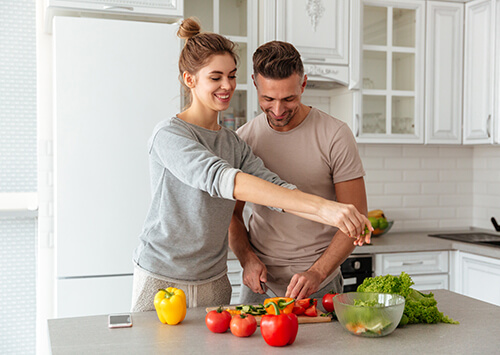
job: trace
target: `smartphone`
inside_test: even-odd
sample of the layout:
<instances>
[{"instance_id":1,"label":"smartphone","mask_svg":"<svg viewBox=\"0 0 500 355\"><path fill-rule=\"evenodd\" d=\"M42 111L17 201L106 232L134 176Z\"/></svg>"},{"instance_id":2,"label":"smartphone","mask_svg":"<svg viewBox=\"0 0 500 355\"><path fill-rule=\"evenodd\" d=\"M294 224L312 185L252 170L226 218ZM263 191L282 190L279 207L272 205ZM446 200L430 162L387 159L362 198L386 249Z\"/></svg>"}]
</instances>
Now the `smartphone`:
<instances>
[{"instance_id":1,"label":"smartphone","mask_svg":"<svg viewBox=\"0 0 500 355\"><path fill-rule=\"evenodd\" d=\"M132 325L132 318L131 314L110 314L108 317L108 327L111 328L116 328L131 327Z\"/></svg>"}]
</instances>

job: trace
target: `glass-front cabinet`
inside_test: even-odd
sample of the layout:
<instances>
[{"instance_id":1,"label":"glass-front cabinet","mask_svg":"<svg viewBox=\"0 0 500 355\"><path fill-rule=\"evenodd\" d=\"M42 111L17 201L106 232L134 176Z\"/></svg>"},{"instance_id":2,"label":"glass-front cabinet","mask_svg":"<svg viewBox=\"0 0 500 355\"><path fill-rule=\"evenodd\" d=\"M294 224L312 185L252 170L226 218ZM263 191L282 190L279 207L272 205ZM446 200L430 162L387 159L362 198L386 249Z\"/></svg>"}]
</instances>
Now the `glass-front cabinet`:
<instances>
[{"instance_id":1,"label":"glass-front cabinet","mask_svg":"<svg viewBox=\"0 0 500 355\"><path fill-rule=\"evenodd\" d=\"M256 48L257 38L257 1L249 0L184 0L184 17L196 16L202 25L202 31L208 31L218 33L227 37L238 44L239 63L237 75L237 87L232 99L229 109L220 114L220 124L235 130L257 114L257 105L256 96L251 77L252 71L252 54Z\"/></svg>"},{"instance_id":2,"label":"glass-front cabinet","mask_svg":"<svg viewBox=\"0 0 500 355\"><path fill-rule=\"evenodd\" d=\"M396 2L380 1L364 1L362 9L362 46L361 63L362 81L361 90L355 94L354 108L355 114L354 131L359 142L423 143L424 97L425 1L404 1L400 0Z\"/></svg>"}]
</instances>

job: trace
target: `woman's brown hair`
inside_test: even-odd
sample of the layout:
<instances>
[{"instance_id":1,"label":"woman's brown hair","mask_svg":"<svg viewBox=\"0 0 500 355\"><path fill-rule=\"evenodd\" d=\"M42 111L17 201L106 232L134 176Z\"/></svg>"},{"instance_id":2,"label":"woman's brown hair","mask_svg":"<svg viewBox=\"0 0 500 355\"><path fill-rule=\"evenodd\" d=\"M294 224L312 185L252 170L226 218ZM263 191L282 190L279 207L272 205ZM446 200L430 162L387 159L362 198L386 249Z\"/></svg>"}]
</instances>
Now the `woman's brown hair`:
<instances>
[{"instance_id":1,"label":"woman's brown hair","mask_svg":"<svg viewBox=\"0 0 500 355\"><path fill-rule=\"evenodd\" d=\"M230 40L223 36L215 33L207 32L201 32L201 26L197 19L192 16L182 21L176 36L186 40L185 44L180 54L179 63L180 80L186 92L190 98L190 90L185 84L183 78L183 73L187 72L195 76L200 69L204 67L213 55L229 53L237 66L239 58L236 52L236 44Z\"/></svg>"}]
</instances>

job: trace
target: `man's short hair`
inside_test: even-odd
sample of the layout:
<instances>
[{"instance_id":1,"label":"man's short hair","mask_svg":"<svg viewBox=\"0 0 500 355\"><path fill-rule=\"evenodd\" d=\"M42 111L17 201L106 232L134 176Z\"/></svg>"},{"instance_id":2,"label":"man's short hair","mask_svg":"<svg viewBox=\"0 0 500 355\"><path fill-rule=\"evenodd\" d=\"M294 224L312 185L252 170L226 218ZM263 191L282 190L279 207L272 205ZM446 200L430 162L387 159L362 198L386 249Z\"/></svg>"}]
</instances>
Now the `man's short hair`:
<instances>
[{"instance_id":1,"label":"man's short hair","mask_svg":"<svg viewBox=\"0 0 500 355\"><path fill-rule=\"evenodd\" d=\"M259 46L253 55L253 72L255 76L260 75L269 79L285 79L296 73L302 78L304 74L304 69L300 54L292 44L280 41L272 41Z\"/></svg>"}]
</instances>

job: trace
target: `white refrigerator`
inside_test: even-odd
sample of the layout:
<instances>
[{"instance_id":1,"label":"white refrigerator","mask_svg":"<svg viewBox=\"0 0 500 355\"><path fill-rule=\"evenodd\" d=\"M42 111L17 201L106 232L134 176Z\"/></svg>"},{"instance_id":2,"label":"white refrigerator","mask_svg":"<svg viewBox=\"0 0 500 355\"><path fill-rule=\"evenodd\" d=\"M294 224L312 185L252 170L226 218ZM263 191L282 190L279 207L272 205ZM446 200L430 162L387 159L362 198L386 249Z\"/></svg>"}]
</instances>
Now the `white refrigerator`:
<instances>
[{"instance_id":1,"label":"white refrigerator","mask_svg":"<svg viewBox=\"0 0 500 355\"><path fill-rule=\"evenodd\" d=\"M130 311L133 270L132 257L151 200L148 159L147 142L156 123L179 112L181 99L177 65L181 41L176 37L177 25L91 18L55 17L53 28L54 88L54 217L57 282L57 317L65 317Z\"/></svg>"}]
</instances>

